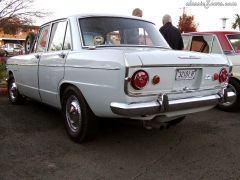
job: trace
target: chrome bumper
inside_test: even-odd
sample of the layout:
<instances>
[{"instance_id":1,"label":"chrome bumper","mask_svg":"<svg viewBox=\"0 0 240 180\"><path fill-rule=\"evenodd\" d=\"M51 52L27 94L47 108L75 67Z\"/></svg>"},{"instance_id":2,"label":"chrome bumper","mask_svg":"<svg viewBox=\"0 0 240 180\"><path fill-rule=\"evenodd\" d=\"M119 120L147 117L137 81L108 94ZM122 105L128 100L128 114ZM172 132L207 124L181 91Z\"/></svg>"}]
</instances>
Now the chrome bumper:
<instances>
[{"instance_id":1,"label":"chrome bumper","mask_svg":"<svg viewBox=\"0 0 240 180\"><path fill-rule=\"evenodd\" d=\"M112 112L119 115L131 117L158 114L158 113L174 111L190 109L209 106L214 106L221 102L221 103L230 101L237 95L229 89L224 89L223 91L217 94L201 97L195 97L183 99L172 100L168 100L168 96L165 94L161 95L156 101L148 102L143 102L131 103L131 104L112 102L110 105Z\"/></svg>"}]
</instances>

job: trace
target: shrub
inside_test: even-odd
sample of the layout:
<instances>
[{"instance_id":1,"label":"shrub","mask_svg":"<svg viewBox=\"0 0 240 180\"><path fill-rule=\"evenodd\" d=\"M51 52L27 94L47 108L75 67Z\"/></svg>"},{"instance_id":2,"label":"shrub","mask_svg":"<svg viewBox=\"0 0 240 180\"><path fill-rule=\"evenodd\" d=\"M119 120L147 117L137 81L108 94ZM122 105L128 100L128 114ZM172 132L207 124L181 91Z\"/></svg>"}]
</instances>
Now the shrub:
<instances>
[{"instance_id":1,"label":"shrub","mask_svg":"<svg viewBox=\"0 0 240 180\"><path fill-rule=\"evenodd\" d=\"M6 63L5 62L1 62L0 60L0 82L5 76L6 78Z\"/></svg>"}]
</instances>

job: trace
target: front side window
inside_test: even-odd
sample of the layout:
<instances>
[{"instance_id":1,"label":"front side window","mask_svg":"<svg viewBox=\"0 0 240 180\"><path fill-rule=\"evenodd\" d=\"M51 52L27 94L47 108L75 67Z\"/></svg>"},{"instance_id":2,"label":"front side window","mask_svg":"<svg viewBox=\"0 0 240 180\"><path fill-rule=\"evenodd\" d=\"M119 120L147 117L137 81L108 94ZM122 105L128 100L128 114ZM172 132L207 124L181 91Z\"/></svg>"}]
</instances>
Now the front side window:
<instances>
[{"instance_id":1,"label":"front side window","mask_svg":"<svg viewBox=\"0 0 240 180\"><path fill-rule=\"evenodd\" d=\"M240 53L240 34L233 34L231 35L227 35L227 37L232 46L235 53Z\"/></svg>"},{"instance_id":2,"label":"front side window","mask_svg":"<svg viewBox=\"0 0 240 180\"><path fill-rule=\"evenodd\" d=\"M102 46L100 45L109 46L149 46L154 46L166 48L169 48L157 29L154 24L146 21L133 19L124 18L110 17L88 17L90 18L79 19L83 43L83 46Z\"/></svg>"},{"instance_id":3,"label":"front side window","mask_svg":"<svg viewBox=\"0 0 240 180\"><path fill-rule=\"evenodd\" d=\"M207 53L211 52L210 51L213 37L212 35L197 35L192 37L192 41L190 49L192 51Z\"/></svg>"},{"instance_id":4,"label":"front side window","mask_svg":"<svg viewBox=\"0 0 240 180\"><path fill-rule=\"evenodd\" d=\"M44 52L46 49L47 48L48 34L50 26L51 25L46 25L48 26L44 26L40 31L39 37L38 40L37 49L36 47L36 52Z\"/></svg>"},{"instance_id":5,"label":"front side window","mask_svg":"<svg viewBox=\"0 0 240 180\"><path fill-rule=\"evenodd\" d=\"M60 22L54 23L52 27L50 39L49 44L49 51L57 51L62 50L63 46L64 39L66 28L66 23L67 23L65 20L64 22Z\"/></svg>"}]
</instances>

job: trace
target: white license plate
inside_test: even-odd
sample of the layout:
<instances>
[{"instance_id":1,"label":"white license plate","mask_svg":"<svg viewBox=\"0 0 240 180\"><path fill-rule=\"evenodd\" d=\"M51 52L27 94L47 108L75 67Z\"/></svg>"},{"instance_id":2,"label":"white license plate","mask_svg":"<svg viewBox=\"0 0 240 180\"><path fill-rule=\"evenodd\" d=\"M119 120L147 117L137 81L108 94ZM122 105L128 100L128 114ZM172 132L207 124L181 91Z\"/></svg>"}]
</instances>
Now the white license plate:
<instances>
[{"instance_id":1,"label":"white license plate","mask_svg":"<svg viewBox=\"0 0 240 180\"><path fill-rule=\"evenodd\" d=\"M196 73L196 69L177 69L176 74L176 80L191 80L195 78Z\"/></svg>"}]
</instances>

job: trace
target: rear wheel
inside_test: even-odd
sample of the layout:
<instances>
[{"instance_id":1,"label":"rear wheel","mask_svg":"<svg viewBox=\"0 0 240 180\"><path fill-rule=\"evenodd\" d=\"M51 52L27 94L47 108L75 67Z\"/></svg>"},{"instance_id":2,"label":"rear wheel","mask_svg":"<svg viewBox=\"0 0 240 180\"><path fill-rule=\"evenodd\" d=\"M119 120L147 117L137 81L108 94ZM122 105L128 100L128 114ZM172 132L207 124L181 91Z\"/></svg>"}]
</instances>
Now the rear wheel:
<instances>
[{"instance_id":1,"label":"rear wheel","mask_svg":"<svg viewBox=\"0 0 240 180\"><path fill-rule=\"evenodd\" d=\"M68 86L70 87L67 87L63 94L62 99L62 110L64 118L65 125L68 135L75 141L79 143L92 139L96 134L97 130L97 125L96 118L87 104L83 96L80 91L76 88L72 86Z\"/></svg>"},{"instance_id":2,"label":"rear wheel","mask_svg":"<svg viewBox=\"0 0 240 180\"><path fill-rule=\"evenodd\" d=\"M231 112L232 111L236 111L240 109L240 84L237 80L233 79L230 79L229 83L228 88L231 88L233 92L237 93L236 94L236 98L235 98L231 101L229 102L221 103L217 106L222 110Z\"/></svg>"}]
</instances>

